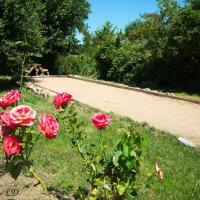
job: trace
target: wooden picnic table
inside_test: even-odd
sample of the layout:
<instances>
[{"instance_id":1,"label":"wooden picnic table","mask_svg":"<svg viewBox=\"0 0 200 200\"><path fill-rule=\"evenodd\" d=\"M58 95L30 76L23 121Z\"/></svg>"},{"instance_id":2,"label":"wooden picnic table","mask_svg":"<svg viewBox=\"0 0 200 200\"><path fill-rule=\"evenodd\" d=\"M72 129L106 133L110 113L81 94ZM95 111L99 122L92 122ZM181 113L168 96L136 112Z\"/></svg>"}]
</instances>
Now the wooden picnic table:
<instances>
[{"instance_id":1,"label":"wooden picnic table","mask_svg":"<svg viewBox=\"0 0 200 200\"><path fill-rule=\"evenodd\" d=\"M30 68L25 70L25 76L49 76L49 72L48 69L44 68L43 68L41 64L33 63L35 64L32 64Z\"/></svg>"}]
</instances>

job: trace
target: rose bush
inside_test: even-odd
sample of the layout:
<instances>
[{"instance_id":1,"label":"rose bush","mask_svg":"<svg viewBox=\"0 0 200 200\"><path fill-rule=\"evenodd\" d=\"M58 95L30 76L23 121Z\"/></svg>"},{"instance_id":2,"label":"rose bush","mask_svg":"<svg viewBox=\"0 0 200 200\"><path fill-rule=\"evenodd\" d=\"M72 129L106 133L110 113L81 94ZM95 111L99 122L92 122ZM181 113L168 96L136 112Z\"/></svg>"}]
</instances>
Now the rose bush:
<instances>
[{"instance_id":1,"label":"rose bush","mask_svg":"<svg viewBox=\"0 0 200 200\"><path fill-rule=\"evenodd\" d=\"M34 125L36 121L36 111L29 106L25 105L16 105L20 99L21 95L17 90L12 90L0 98L0 107L5 111L0 113L0 133L2 145L2 149L5 153L6 165L6 169L11 175L15 180L21 174L22 169L26 169L30 171L41 183L42 181L35 174L30 166L33 166L33 162L29 159L34 146L42 136L42 134L49 139L55 138L58 133L59 125L55 118L50 114L45 114L39 117L39 123L38 127L39 131L35 131ZM15 107L12 107L9 111L7 108L15 103ZM62 101L66 103L66 99Z\"/></svg>"}]
</instances>

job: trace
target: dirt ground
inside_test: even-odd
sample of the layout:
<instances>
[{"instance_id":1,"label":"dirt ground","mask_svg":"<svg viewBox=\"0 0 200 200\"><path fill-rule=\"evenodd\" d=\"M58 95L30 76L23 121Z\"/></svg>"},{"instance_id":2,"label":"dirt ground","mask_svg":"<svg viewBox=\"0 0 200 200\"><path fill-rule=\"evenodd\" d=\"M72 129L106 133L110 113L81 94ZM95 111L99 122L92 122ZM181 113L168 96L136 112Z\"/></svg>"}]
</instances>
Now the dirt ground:
<instances>
[{"instance_id":1,"label":"dirt ground","mask_svg":"<svg viewBox=\"0 0 200 200\"><path fill-rule=\"evenodd\" d=\"M5 174L0 177L0 200L47 200L49 199L49 195L46 194L43 190L41 186L42 185L37 185L37 181L36 181L32 178L28 178L21 175L20 176L16 181L9 176L8 174ZM52 198L51 196L52 200L54 200L53 196Z\"/></svg>"},{"instance_id":2,"label":"dirt ground","mask_svg":"<svg viewBox=\"0 0 200 200\"><path fill-rule=\"evenodd\" d=\"M111 111L115 113L120 115L129 117L136 121L141 122L146 122L150 125L161 130L167 131L176 135L181 136L191 141L195 144L200 145L200 105L179 100L162 97L151 95L145 93L128 90L89 82L75 79L71 78L61 77L47 77L43 78L36 78L35 83L41 86L46 88L57 92L61 92L65 91L71 93L76 100L89 105L100 109L107 112Z\"/></svg>"}]
</instances>

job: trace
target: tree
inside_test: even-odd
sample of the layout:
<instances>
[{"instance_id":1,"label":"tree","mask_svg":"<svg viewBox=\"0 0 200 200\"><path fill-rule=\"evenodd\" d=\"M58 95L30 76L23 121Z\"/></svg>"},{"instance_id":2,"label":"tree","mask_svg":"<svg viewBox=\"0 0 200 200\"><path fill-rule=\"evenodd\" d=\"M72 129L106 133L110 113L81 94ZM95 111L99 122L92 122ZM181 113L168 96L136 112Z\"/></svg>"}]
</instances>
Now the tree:
<instances>
[{"instance_id":1,"label":"tree","mask_svg":"<svg viewBox=\"0 0 200 200\"><path fill-rule=\"evenodd\" d=\"M40 0L31 0L27 1L23 0L14 1L0 0L0 28L1 46L0 53L1 57L0 62L1 65L6 65L7 73L12 74L19 76L21 73L21 67L27 62L36 57L41 57L43 50L44 38L42 35L42 25L40 19L40 15L42 7L43 8L42 4Z\"/></svg>"},{"instance_id":2,"label":"tree","mask_svg":"<svg viewBox=\"0 0 200 200\"><path fill-rule=\"evenodd\" d=\"M25 63L36 62L43 62L51 72L56 72L55 66L53 65L58 54L65 54L73 52L78 46L78 42L75 36L76 30L82 31L84 27L84 22L88 16L90 5L86 0L13 0L0 0L0 65L5 66L5 64L7 73L12 74L14 73L19 75L21 68Z\"/></svg>"},{"instance_id":3,"label":"tree","mask_svg":"<svg viewBox=\"0 0 200 200\"><path fill-rule=\"evenodd\" d=\"M192 9L196 10L200 10L200 1L198 0L186 0L186 2L190 7L191 5Z\"/></svg>"},{"instance_id":4,"label":"tree","mask_svg":"<svg viewBox=\"0 0 200 200\"><path fill-rule=\"evenodd\" d=\"M165 59L171 60L169 64L174 66L171 72L171 76L177 84L186 86L186 87L195 89L199 89L200 85L200 40L199 42L200 34L200 12L197 10L189 6L180 10L174 18L172 23L170 24L169 29L168 37L169 37L165 52Z\"/></svg>"},{"instance_id":5,"label":"tree","mask_svg":"<svg viewBox=\"0 0 200 200\"><path fill-rule=\"evenodd\" d=\"M77 41L75 39L74 35L78 29L81 33L84 28L84 22L88 17L90 10L90 4L85 0L47 0L44 1L45 9L44 16L42 20L42 23L44 27L44 35L47 39L47 42L45 44L45 53L43 59L43 63L49 67L51 71L56 73L56 68L54 68L56 57L60 54L69 54L73 45L77 45Z\"/></svg>"},{"instance_id":6,"label":"tree","mask_svg":"<svg viewBox=\"0 0 200 200\"><path fill-rule=\"evenodd\" d=\"M125 34L127 38L131 41L133 41L137 39L134 34L133 31L140 27L142 27L142 26L144 22L143 23L142 19L137 19L127 25L125 28Z\"/></svg>"},{"instance_id":7,"label":"tree","mask_svg":"<svg viewBox=\"0 0 200 200\"><path fill-rule=\"evenodd\" d=\"M97 67L98 75L100 79L108 80L109 79L108 74L108 72L112 66L112 57L116 47L116 41L117 35L115 31L116 29L110 22L106 22L101 28L97 29L93 38L93 45L95 48L95 58L97 63Z\"/></svg>"}]
</instances>

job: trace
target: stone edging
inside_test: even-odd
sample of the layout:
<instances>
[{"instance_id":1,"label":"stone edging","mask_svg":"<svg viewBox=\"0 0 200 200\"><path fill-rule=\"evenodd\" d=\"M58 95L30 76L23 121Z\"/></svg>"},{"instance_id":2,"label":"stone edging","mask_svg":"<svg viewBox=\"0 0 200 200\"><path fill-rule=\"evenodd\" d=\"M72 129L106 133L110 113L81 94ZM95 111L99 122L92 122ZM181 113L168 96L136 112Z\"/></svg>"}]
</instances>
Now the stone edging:
<instances>
[{"instance_id":1,"label":"stone edging","mask_svg":"<svg viewBox=\"0 0 200 200\"><path fill-rule=\"evenodd\" d=\"M51 76L46 76L40 77L42 76L27 77L30 78L43 78L60 77L66 77L75 79L80 80L81 80L98 84L105 85L118 88L130 90L134 91L141 92L152 95L162 97L168 98L185 101L188 102L198 104L200 105L200 101L196 100L189 99L176 96L174 93L167 93L159 92L155 90L152 90L148 88L143 89L138 87L132 87L122 84L115 83L101 80L97 80L86 78L80 76L72 75L49 75Z\"/></svg>"},{"instance_id":2,"label":"stone edging","mask_svg":"<svg viewBox=\"0 0 200 200\"><path fill-rule=\"evenodd\" d=\"M52 90L50 90L46 88L40 86L34 83L26 83L25 85L24 83L24 88L29 91L41 96L45 97L46 98L52 97L56 94L58 93Z\"/></svg>"}]
</instances>

